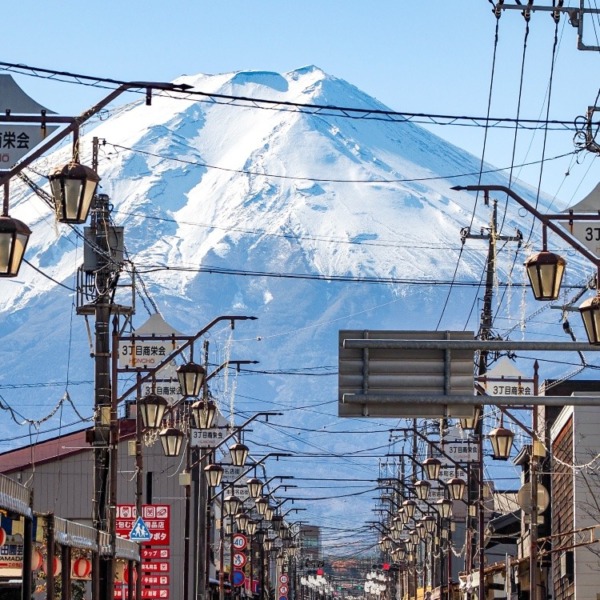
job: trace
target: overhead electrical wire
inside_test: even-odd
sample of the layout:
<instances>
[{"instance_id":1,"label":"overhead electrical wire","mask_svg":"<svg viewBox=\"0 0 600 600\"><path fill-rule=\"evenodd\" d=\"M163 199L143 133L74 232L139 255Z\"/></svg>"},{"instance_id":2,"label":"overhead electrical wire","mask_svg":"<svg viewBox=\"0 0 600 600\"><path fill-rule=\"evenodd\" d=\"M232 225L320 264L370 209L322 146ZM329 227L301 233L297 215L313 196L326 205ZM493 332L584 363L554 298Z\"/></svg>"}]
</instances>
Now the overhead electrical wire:
<instances>
[{"instance_id":1,"label":"overhead electrical wire","mask_svg":"<svg viewBox=\"0 0 600 600\"><path fill-rule=\"evenodd\" d=\"M209 164L204 162L164 155L153 152L119 144L104 140L104 144L113 148L159 159L197 167L253 176L275 179L303 181L321 183L376 184L388 184L443 180L476 176L481 177L482 174L488 174L502 172L513 168L513 166L488 169L482 167L479 171L451 174L445 174L425 177L411 178L378 178L350 179L314 177L261 172ZM547 161L557 160L580 153L582 149L577 149L545 159ZM541 161L533 161L519 165L521 167L538 165Z\"/></svg>"},{"instance_id":2,"label":"overhead electrical wire","mask_svg":"<svg viewBox=\"0 0 600 600\"><path fill-rule=\"evenodd\" d=\"M508 117L491 117L489 114L485 117L406 112L402 112L386 109L377 109L362 107L348 107L335 105L312 103L304 103L246 96L205 92L191 89L183 91L165 91L157 92L158 95L187 100L191 98L205 98L213 103L224 103L230 106L241 106L237 102L243 102L245 108L263 109L287 111L292 110L304 110L314 114L362 120L384 120L388 122L413 122L417 119L425 119L428 123L438 125L449 124L454 125L471 123L472 126L483 127L513 127L515 123L524 128L555 127L560 130L570 130L575 128L571 119L562 120L558 119L542 121L534 119L516 119ZM94 87L113 89L122 85L135 85L136 82L80 74L0 61L0 69L22 75L61 81ZM138 89L145 95L147 86L141 81Z\"/></svg>"}]
</instances>

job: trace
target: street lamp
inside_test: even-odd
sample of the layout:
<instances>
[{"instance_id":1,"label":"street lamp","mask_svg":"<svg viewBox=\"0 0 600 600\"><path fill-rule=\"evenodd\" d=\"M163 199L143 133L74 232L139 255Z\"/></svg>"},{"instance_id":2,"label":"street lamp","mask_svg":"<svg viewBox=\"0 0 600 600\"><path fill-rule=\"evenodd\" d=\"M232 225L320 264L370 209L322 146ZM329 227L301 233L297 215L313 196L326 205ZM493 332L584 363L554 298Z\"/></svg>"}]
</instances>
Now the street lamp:
<instances>
[{"instance_id":1,"label":"street lamp","mask_svg":"<svg viewBox=\"0 0 600 600\"><path fill-rule=\"evenodd\" d=\"M435 517L431 515L426 515L422 520L425 530L428 534L433 534L436 528L437 523Z\"/></svg>"},{"instance_id":2,"label":"street lamp","mask_svg":"<svg viewBox=\"0 0 600 600\"><path fill-rule=\"evenodd\" d=\"M481 415L481 409L482 409L481 405L475 405L472 416L459 419L460 427L464 430L474 430L476 427L478 422Z\"/></svg>"},{"instance_id":3,"label":"street lamp","mask_svg":"<svg viewBox=\"0 0 600 600\"><path fill-rule=\"evenodd\" d=\"M168 406L168 402L165 398L154 393L150 393L137 401L137 409L140 413L140 414L144 428L158 429L162 421L165 411Z\"/></svg>"},{"instance_id":4,"label":"street lamp","mask_svg":"<svg viewBox=\"0 0 600 600\"><path fill-rule=\"evenodd\" d=\"M248 532L248 527L250 522L250 518L247 513L243 512L238 512L235 515L235 519L239 530Z\"/></svg>"},{"instance_id":5,"label":"street lamp","mask_svg":"<svg viewBox=\"0 0 600 600\"><path fill-rule=\"evenodd\" d=\"M62 223L81 224L86 222L94 195L100 178L94 170L73 160L69 163L53 171L48 177L53 198L57 220Z\"/></svg>"},{"instance_id":6,"label":"street lamp","mask_svg":"<svg viewBox=\"0 0 600 600\"><path fill-rule=\"evenodd\" d=\"M555 300L559 297L561 284L566 265L566 261L560 256L554 253L547 251L545 247L545 234L544 237L544 250L528 257L524 263L533 294L535 299L543 301Z\"/></svg>"},{"instance_id":7,"label":"street lamp","mask_svg":"<svg viewBox=\"0 0 600 600\"><path fill-rule=\"evenodd\" d=\"M587 299L578 307L581 315L589 342L594 345L600 344L600 295L595 296Z\"/></svg>"},{"instance_id":8,"label":"street lamp","mask_svg":"<svg viewBox=\"0 0 600 600\"><path fill-rule=\"evenodd\" d=\"M233 495L231 495L224 498L223 503L224 515L236 515L238 512L242 503L240 499Z\"/></svg>"},{"instance_id":9,"label":"street lamp","mask_svg":"<svg viewBox=\"0 0 600 600\"><path fill-rule=\"evenodd\" d=\"M245 445L241 443L235 443L229 448L231 459L233 465L239 467L244 466L249 453L249 448Z\"/></svg>"},{"instance_id":10,"label":"street lamp","mask_svg":"<svg viewBox=\"0 0 600 600\"><path fill-rule=\"evenodd\" d=\"M514 433L510 430L504 427L501 419L500 425L488 434L492 445L493 458L497 460L507 460L509 459L514 437Z\"/></svg>"},{"instance_id":11,"label":"street lamp","mask_svg":"<svg viewBox=\"0 0 600 600\"><path fill-rule=\"evenodd\" d=\"M391 549L393 543L391 538L387 536L384 536L380 541L379 543L381 548L384 552L387 551Z\"/></svg>"},{"instance_id":12,"label":"street lamp","mask_svg":"<svg viewBox=\"0 0 600 600\"><path fill-rule=\"evenodd\" d=\"M404 510L405 514L406 514L408 519L409 519L413 518L416 505L416 501L408 499L410 500L406 500L402 503Z\"/></svg>"},{"instance_id":13,"label":"street lamp","mask_svg":"<svg viewBox=\"0 0 600 600\"><path fill-rule=\"evenodd\" d=\"M441 518L444 519L450 518L452 514L452 510L453 506L452 500L443 498L436 501L436 508L437 508Z\"/></svg>"},{"instance_id":14,"label":"street lamp","mask_svg":"<svg viewBox=\"0 0 600 600\"><path fill-rule=\"evenodd\" d=\"M180 454L182 444L185 434L178 429L173 427L169 427L162 430L159 434L160 439L163 449L164 455L167 457L174 457Z\"/></svg>"},{"instance_id":15,"label":"street lamp","mask_svg":"<svg viewBox=\"0 0 600 600\"><path fill-rule=\"evenodd\" d=\"M449 492L451 500L462 500L465 490L466 486L466 482L462 479L458 477L454 477L446 482Z\"/></svg>"},{"instance_id":16,"label":"street lamp","mask_svg":"<svg viewBox=\"0 0 600 600\"><path fill-rule=\"evenodd\" d=\"M209 429L212 427L217 411L216 403L212 400L208 399L209 400L199 400L193 403L191 409L194 422L197 428L202 429Z\"/></svg>"},{"instance_id":17,"label":"street lamp","mask_svg":"<svg viewBox=\"0 0 600 600\"><path fill-rule=\"evenodd\" d=\"M202 366L192 362L189 362L178 367L176 371L181 390L181 394L185 397L195 397L200 394L206 375L206 370Z\"/></svg>"},{"instance_id":18,"label":"street lamp","mask_svg":"<svg viewBox=\"0 0 600 600\"><path fill-rule=\"evenodd\" d=\"M258 498L255 502L255 506L259 514L260 515L264 517L266 512L269 507L269 502L268 498L263 496L263 497Z\"/></svg>"},{"instance_id":19,"label":"street lamp","mask_svg":"<svg viewBox=\"0 0 600 600\"><path fill-rule=\"evenodd\" d=\"M257 520L251 519L247 521L246 528L245 528L248 535L253 536L255 535L258 529L259 523Z\"/></svg>"},{"instance_id":20,"label":"street lamp","mask_svg":"<svg viewBox=\"0 0 600 600\"><path fill-rule=\"evenodd\" d=\"M0 277L14 277L18 274L23 258L31 231L24 223L17 219L9 217L7 213L8 209L7 203L5 202L4 213L0 218Z\"/></svg>"},{"instance_id":21,"label":"street lamp","mask_svg":"<svg viewBox=\"0 0 600 600\"><path fill-rule=\"evenodd\" d=\"M441 468L441 461L434 457L429 457L423 461L422 466L426 474L428 480L438 480Z\"/></svg>"},{"instance_id":22,"label":"street lamp","mask_svg":"<svg viewBox=\"0 0 600 600\"><path fill-rule=\"evenodd\" d=\"M423 480L415 482L414 486L416 495L421 500L427 500L430 491L431 485L430 481Z\"/></svg>"},{"instance_id":23,"label":"street lamp","mask_svg":"<svg viewBox=\"0 0 600 600\"><path fill-rule=\"evenodd\" d=\"M263 488L263 483L260 479L256 478L252 478L247 480L247 485L249 492L250 497L256 500L260 498L262 494Z\"/></svg>"},{"instance_id":24,"label":"street lamp","mask_svg":"<svg viewBox=\"0 0 600 600\"><path fill-rule=\"evenodd\" d=\"M224 471L223 467L217 464L208 464L204 469L207 479L208 485L211 487L218 487L221 483Z\"/></svg>"}]
</instances>

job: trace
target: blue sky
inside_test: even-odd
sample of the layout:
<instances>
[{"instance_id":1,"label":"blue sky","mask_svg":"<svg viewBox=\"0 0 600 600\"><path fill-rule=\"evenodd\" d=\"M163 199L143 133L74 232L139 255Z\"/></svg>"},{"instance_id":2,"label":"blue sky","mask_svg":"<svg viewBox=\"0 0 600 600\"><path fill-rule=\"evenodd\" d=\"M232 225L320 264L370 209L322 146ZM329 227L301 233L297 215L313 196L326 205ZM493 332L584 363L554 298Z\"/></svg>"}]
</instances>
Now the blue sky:
<instances>
[{"instance_id":1,"label":"blue sky","mask_svg":"<svg viewBox=\"0 0 600 600\"><path fill-rule=\"evenodd\" d=\"M333 75L344 78L396 111L485 117L489 101L491 117L514 117L517 113L526 22L518 11L505 11L500 18L496 66L491 87L492 61L496 21L489 0L468 0L416 2L385 0L369 3L352 0L306 0L299 2L280 0L210 2L199 0L106 0L100 4L69 0L54 2L25 0L3 6L2 61L123 80L169 81L183 74L214 73L251 69L285 72L312 63ZM564 15L559 25L559 40L552 80L550 119L573 120L594 104L598 90L598 53L576 50L577 31ZM520 114L524 119L545 117L555 26L548 12L533 13L528 37ZM599 172L593 154L581 154L579 164L571 159L547 162L540 176L540 165L514 172L532 185L556 196L560 207L579 200L597 184ZM451 126L431 126L432 131L480 157L485 144L485 159L498 167L508 167L512 161L515 132L511 129L489 129ZM20 76L16 79L35 99L62 114L78 114L105 95L102 90ZM572 132L542 134L520 131L516 139L515 163L532 162L573 151ZM594 35L594 17L587 16L584 31ZM567 0L566 5L579 5L579 0Z\"/></svg>"}]
</instances>

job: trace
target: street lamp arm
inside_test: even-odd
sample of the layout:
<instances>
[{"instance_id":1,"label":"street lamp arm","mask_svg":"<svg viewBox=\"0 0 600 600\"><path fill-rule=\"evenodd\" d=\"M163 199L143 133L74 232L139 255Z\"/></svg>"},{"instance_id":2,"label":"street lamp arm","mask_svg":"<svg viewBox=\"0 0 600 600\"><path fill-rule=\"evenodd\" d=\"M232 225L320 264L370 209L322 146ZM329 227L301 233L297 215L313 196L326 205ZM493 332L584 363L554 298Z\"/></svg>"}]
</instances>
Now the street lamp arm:
<instances>
[{"instance_id":1,"label":"street lamp arm","mask_svg":"<svg viewBox=\"0 0 600 600\"><path fill-rule=\"evenodd\" d=\"M454 465L456 469L460 469L462 471L466 474L468 474L467 469L450 456L439 447L436 443L432 441L423 434L416 429L412 428L401 428L397 429L390 429L390 433L395 432L409 432L417 435L420 439L424 441L432 447L436 449L439 453L447 459ZM392 456L396 456L396 455L389 455ZM397 455L402 456L404 455Z\"/></svg>"},{"instance_id":2,"label":"street lamp arm","mask_svg":"<svg viewBox=\"0 0 600 600\"><path fill-rule=\"evenodd\" d=\"M455 186L450 189L460 191L482 191L486 193L493 191L505 193L557 235L585 257L598 268L600 268L600 260L551 221L554 219L567 220L585 220L598 219L598 215L575 215L571 214L547 216L541 213L534 207L508 187L500 185L470 185L466 186Z\"/></svg>"},{"instance_id":3,"label":"street lamp arm","mask_svg":"<svg viewBox=\"0 0 600 600\"><path fill-rule=\"evenodd\" d=\"M139 382L141 384L152 378L157 372L168 364L175 358L181 354L219 322L226 320L230 321L233 329L234 322L238 320L256 320L256 317L251 316L233 315L226 315L217 317L193 336L168 336L168 340L186 340L181 347L172 352L156 366L151 369L143 376ZM117 404L121 402L133 392L137 389L137 383L130 387L118 397ZM143 340L145 336L118 336L116 329L116 319L114 336L121 340ZM222 369L229 364L237 362L241 364L247 364L240 361L228 361L220 366L218 370ZM207 376L207 379L217 374L213 372ZM115 350L113 347L113 359L116 360ZM152 339L161 339L160 336L152 336ZM130 372L136 369L124 369L125 372ZM248 361L248 364L255 363L252 361Z\"/></svg>"},{"instance_id":4,"label":"street lamp arm","mask_svg":"<svg viewBox=\"0 0 600 600\"><path fill-rule=\"evenodd\" d=\"M36 150L22 160L10 170L2 173L0 177L0 187L21 172L41 156L70 134L74 133L77 137L80 126L93 116L99 112L123 93L129 90L143 87L147 89L158 89L166 91L184 91L181 85L163 82L149 82L145 83L137 82L123 83L99 102L85 111L77 117L71 118L69 124L65 128L36 148ZM48 122L50 117L45 118Z\"/></svg>"},{"instance_id":5,"label":"street lamp arm","mask_svg":"<svg viewBox=\"0 0 600 600\"><path fill-rule=\"evenodd\" d=\"M205 377L205 382L207 382L225 368L234 365L238 367L238 372L241 365L258 364L259 361L253 360L228 360L223 363L213 371Z\"/></svg>"},{"instance_id":6,"label":"street lamp arm","mask_svg":"<svg viewBox=\"0 0 600 600\"><path fill-rule=\"evenodd\" d=\"M284 513L280 516L283 518L288 514L292 512L297 512L304 511L308 510L306 508L298 507L299 508L294 507L289 509Z\"/></svg>"},{"instance_id":7,"label":"street lamp arm","mask_svg":"<svg viewBox=\"0 0 600 600\"><path fill-rule=\"evenodd\" d=\"M233 431L229 434L221 441L217 444L208 452L203 455L190 466L190 468L195 466L211 455L214 451L219 448L228 441L234 437L249 424L261 416L269 417L270 416L281 416L283 413L275 412L264 411L255 414L244 422L244 423L238 426L235 426ZM250 468L254 468L254 465Z\"/></svg>"},{"instance_id":8,"label":"street lamp arm","mask_svg":"<svg viewBox=\"0 0 600 600\"><path fill-rule=\"evenodd\" d=\"M226 483L229 486L234 486L236 482L240 480L257 466L265 462L268 458L273 457L291 457L293 454L285 453L278 453L269 453L251 465L239 476L231 482ZM210 497L209 503L211 502L222 493L222 490L211 498Z\"/></svg>"}]
</instances>

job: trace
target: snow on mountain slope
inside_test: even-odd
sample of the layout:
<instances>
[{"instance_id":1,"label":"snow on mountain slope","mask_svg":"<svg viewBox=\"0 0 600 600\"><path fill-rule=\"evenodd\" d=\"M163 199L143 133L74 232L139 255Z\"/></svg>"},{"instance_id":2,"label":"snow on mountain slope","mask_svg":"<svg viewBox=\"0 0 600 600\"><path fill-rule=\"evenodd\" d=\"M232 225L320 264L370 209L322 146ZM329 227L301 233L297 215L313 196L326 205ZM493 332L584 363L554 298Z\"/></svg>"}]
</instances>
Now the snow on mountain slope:
<instances>
[{"instance_id":1,"label":"snow on mountain slope","mask_svg":"<svg viewBox=\"0 0 600 600\"><path fill-rule=\"evenodd\" d=\"M82 138L82 162L89 162L92 135L101 139L100 165L101 191L112 198L114 222L124 226L129 259L135 264L161 313L175 328L192 334L220 314L251 314L259 319L237 325L233 343L225 329L210 333L211 348L222 357L260 360L255 374L242 373L234 383L214 382L224 411L283 410L282 425L306 428L301 435L293 429L259 428L248 438L259 448L304 451L327 448L342 453L350 447L369 447L371 441L319 434L350 427L367 432L397 423L357 419L350 424L337 419L337 337L339 329L437 329L448 288L438 281L479 281L488 249L483 242L468 243L461 251L460 230L470 224L475 195L452 192L450 186L477 181L480 161L412 123L307 113L277 104L260 109L245 102L224 103L155 96L151 108L138 101L115 110ZM83 318L73 315L75 271L82 258L82 242L69 228L55 224L50 208L18 183L12 191L11 212L34 229L26 257L39 270L72 290L67 290L25 264L17 280L0 280L1 392L7 404L29 419L47 414L66 390L80 414L90 417L93 403L93 366ZM360 90L311 66L284 74L256 71L187 77L177 80L203 92L310 104L348 106L382 110L386 108ZM478 329L477 288L455 286L440 326L446 329ZM41 428L63 427L77 420L72 408L66 404ZM67 147L36 164L36 173L45 173L68 158ZM520 213L509 209L505 233L530 226ZM6 412L0 427L6 434L5 447L20 444ZM359 458L347 458L343 466L376 477L372 466L363 466ZM507 247L498 259L502 274L508 273L516 248ZM521 314L516 291L511 315L498 315L504 326L513 325ZM326 477L332 468L328 460L314 458L308 468ZM478 210L474 231L487 225L489 210ZM149 316L139 301L135 323L138 327ZM485 175L485 183L505 183L500 174ZM340 500L327 506L332 515L347 506ZM357 283L356 278L389 279L388 283Z\"/></svg>"}]
</instances>

